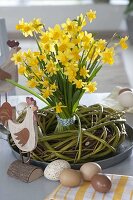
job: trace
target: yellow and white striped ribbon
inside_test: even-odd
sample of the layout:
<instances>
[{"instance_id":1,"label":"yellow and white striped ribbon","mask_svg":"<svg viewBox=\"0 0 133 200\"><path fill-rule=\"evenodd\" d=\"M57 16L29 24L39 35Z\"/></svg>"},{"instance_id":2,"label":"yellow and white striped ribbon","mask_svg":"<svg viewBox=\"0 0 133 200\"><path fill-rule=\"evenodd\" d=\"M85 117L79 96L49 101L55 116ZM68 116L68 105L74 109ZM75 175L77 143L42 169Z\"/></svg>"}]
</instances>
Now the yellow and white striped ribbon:
<instances>
[{"instance_id":1,"label":"yellow and white striped ribbon","mask_svg":"<svg viewBox=\"0 0 133 200\"><path fill-rule=\"evenodd\" d=\"M59 185L50 196L44 199L45 200L133 200L133 177L131 176L123 176L112 174L114 175L108 174L107 175L111 178L112 184L111 190L107 193L100 193L95 191L91 185L91 183L89 182L84 182L81 186L73 188L65 187L61 185Z\"/></svg>"}]
</instances>

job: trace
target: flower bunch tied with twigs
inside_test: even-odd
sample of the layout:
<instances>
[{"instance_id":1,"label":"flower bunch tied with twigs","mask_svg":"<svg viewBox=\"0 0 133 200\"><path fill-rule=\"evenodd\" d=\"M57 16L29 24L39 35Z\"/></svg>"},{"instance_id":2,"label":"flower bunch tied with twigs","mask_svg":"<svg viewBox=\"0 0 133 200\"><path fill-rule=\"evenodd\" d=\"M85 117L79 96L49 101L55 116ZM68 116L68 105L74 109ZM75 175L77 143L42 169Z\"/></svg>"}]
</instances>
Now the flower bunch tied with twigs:
<instances>
[{"instance_id":1,"label":"flower bunch tied with twigs","mask_svg":"<svg viewBox=\"0 0 133 200\"><path fill-rule=\"evenodd\" d=\"M92 22L96 17L96 11L91 10L86 13L78 16L73 20L68 18L65 23L61 24L62 25L57 24L52 28L46 29L46 25L42 23L40 19L34 19L28 23L22 19L16 27L17 30L20 30L25 37L29 36L34 38L38 47L37 51L29 50L25 52L20 51L13 55L12 59L18 67L19 74L24 75L27 79L27 87L14 82L11 80L7 80L11 83L29 92L44 102L46 106L38 114L38 118L42 117L41 113L46 112L43 120L40 118L39 124L45 136L39 140L45 142L45 146L47 150L47 157L43 160L53 160L58 157L63 158L71 162L79 160L82 161L86 159L86 152L82 149L85 144L89 145L91 140L101 137L101 143L103 138L106 139L106 134L101 134L101 136L96 136L92 134L89 142L88 137L87 128L92 128L93 133L95 129L91 126L96 125L96 121L99 120L98 126L101 130L96 134L100 134L100 131L106 133L111 131L111 129L117 131L113 123L112 128L101 128L100 123L107 123L105 119L110 121L116 119L117 117L121 118L122 114L114 112L109 114L110 110L104 111L101 105L89 109L85 107L81 108L79 105L79 101L85 92L94 93L97 88L97 83L93 79L105 64L111 65L114 63L115 51L116 46L120 46L124 49L128 48L126 42L129 38L126 36L122 38L116 34L108 41L101 39L96 39L92 33L83 30L89 28L88 24ZM49 141L54 137L54 144L47 143L47 136ZM68 156L67 151L70 150L70 153L75 152L75 156ZM111 43L116 36L118 43ZM67 132L58 135L57 132L62 132L63 130ZM110 148L106 141L105 148ZM45 128L43 127L42 122L44 119ZM111 147L110 151L114 151L114 147ZM109 143L113 144L113 138ZM89 120L93 118L93 123ZM95 141L91 143L95 146ZM66 156L62 153L66 151ZM37 89L36 91L32 90L35 88ZM85 119L87 115L89 119ZM84 137L81 133L84 132ZM55 157L50 152L54 153ZM74 149L71 148L75 145ZM54 135L51 133L57 133Z\"/></svg>"}]
</instances>

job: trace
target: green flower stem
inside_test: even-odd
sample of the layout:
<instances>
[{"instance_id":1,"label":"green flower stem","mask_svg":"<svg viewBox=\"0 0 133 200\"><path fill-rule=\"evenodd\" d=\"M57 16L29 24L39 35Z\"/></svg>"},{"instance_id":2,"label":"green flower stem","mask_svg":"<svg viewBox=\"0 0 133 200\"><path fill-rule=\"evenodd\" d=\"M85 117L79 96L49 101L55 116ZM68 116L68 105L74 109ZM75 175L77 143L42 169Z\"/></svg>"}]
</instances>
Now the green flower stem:
<instances>
[{"instance_id":1,"label":"green flower stem","mask_svg":"<svg viewBox=\"0 0 133 200\"><path fill-rule=\"evenodd\" d=\"M43 98L38 94L35 92L31 90L26 87L19 84L12 80L8 79L6 79L6 81L14 85L15 86L16 86L22 89L23 90L27 91L28 92L36 97L48 105L50 104Z\"/></svg>"},{"instance_id":2,"label":"green flower stem","mask_svg":"<svg viewBox=\"0 0 133 200\"><path fill-rule=\"evenodd\" d=\"M40 51L41 54L42 52L42 50L40 46L36 35L34 31L34 38Z\"/></svg>"}]
</instances>

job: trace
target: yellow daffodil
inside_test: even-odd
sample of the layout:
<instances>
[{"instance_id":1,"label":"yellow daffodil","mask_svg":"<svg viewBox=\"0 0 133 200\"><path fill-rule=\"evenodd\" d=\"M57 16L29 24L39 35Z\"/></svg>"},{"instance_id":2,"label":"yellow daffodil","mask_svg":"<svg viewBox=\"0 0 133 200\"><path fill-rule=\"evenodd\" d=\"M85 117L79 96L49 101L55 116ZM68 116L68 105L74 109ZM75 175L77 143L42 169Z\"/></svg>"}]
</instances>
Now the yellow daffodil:
<instances>
[{"instance_id":1,"label":"yellow daffodil","mask_svg":"<svg viewBox=\"0 0 133 200\"><path fill-rule=\"evenodd\" d=\"M56 66L56 64L51 61L49 61L46 66L46 71L49 75L50 73L50 77L51 76L57 73L58 69Z\"/></svg>"},{"instance_id":2,"label":"yellow daffodil","mask_svg":"<svg viewBox=\"0 0 133 200\"><path fill-rule=\"evenodd\" d=\"M84 35L82 38L82 42L89 43L93 41L93 38L92 33L87 33L85 30Z\"/></svg>"},{"instance_id":3,"label":"yellow daffodil","mask_svg":"<svg viewBox=\"0 0 133 200\"><path fill-rule=\"evenodd\" d=\"M47 53L46 54L50 52L51 48L51 43L47 42L48 43L42 43L40 42L39 44L43 52Z\"/></svg>"},{"instance_id":4,"label":"yellow daffodil","mask_svg":"<svg viewBox=\"0 0 133 200\"><path fill-rule=\"evenodd\" d=\"M75 46L72 50L71 52L71 56L74 57L72 59L76 61L78 61L79 60L81 56L80 55L80 49L79 48Z\"/></svg>"},{"instance_id":5,"label":"yellow daffodil","mask_svg":"<svg viewBox=\"0 0 133 200\"><path fill-rule=\"evenodd\" d=\"M37 58L38 57L30 57L32 58L27 58L26 60L26 64L34 69L38 68L38 62L39 62Z\"/></svg>"},{"instance_id":6,"label":"yellow daffodil","mask_svg":"<svg viewBox=\"0 0 133 200\"><path fill-rule=\"evenodd\" d=\"M89 77L89 69L88 71L84 65L80 70L80 76L82 76L85 80L85 78Z\"/></svg>"},{"instance_id":7,"label":"yellow daffodil","mask_svg":"<svg viewBox=\"0 0 133 200\"><path fill-rule=\"evenodd\" d=\"M57 56L56 56L59 61L64 65L65 65L66 67L69 62L73 57L71 53L71 50L68 49L64 52L59 51Z\"/></svg>"},{"instance_id":8,"label":"yellow daffodil","mask_svg":"<svg viewBox=\"0 0 133 200\"><path fill-rule=\"evenodd\" d=\"M37 85L37 83L35 79L32 79L28 81L27 84L30 88L35 88Z\"/></svg>"},{"instance_id":9,"label":"yellow daffodil","mask_svg":"<svg viewBox=\"0 0 133 200\"><path fill-rule=\"evenodd\" d=\"M54 82L51 86L50 84L50 89L54 91L57 90L58 87L57 86Z\"/></svg>"},{"instance_id":10,"label":"yellow daffodil","mask_svg":"<svg viewBox=\"0 0 133 200\"><path fill-rule=\"evenodd\" d=\"M49 81L47 80L43 80L45 81L40 81L40 83L44 86L42 87L47 88L49 85Z\"/></svg>"},{"instance_id":11,"label":"yellow daffodil","mask_svg":"<svg viewBox=\"0 0 133 200\"><path fill-rule=\"evenodd\" d=\"M86 30L82 39L82 44L83 48L87 50L90 49L94 40L94 39L91 33L87 33Z\"/></svg>"},{"instance_id":12,"label":"yellow daffodil","mask_svg":"<svg viewBox=\"0 0 133 200\"><path fill-rule=\"evenodd\" d=\"M82 80L80 78L79 80L75 79L74 82L74 83L76 86L76 88L80 89L81 88L85 85L84 84Z\"/></svg>"},{"instance_id":13,"label":"yellow daffodil","mask_svg":"<svg viewBox=\"0 0 133 200\"><path fill-rule=\"evenodd\" d=\"M128 38L126 35L125 37L120 39L119 44L120 45L122 49L127 49L128 47L128 46L126 42L127 42Z\"/></svg>"},{"instance_id":14,"label":"yellow daffodil","mask_svg":"<svg viewBox=\"0 0 133 200\"><path fill-rule=\"evenodd\" d=\"M68 76L68 78L70 81L70 82L74 81L76 76L79 69L78 65L76 64L71 65L73 66L68 66L64 68L64 74Z\"/></svg>"},{"instance_id":15,"label":"yellow daffodil","mask_svg":"<svg viewBox=\"0 0 133 200\"><path fill-rule=\"evenodd\" d=\"M115 54L113 46L112 48L106 48L104 52L101 53L102 61L104 63L110 64L110 65L114 64L114 56Z\"/></svg>"},{"instance_id":16,"label":"yellow daffodil","mask_svg":"<svg viewBox=\"0 0 133 200\"><path fill-rule=\"evenodd\" d=\"M96 87L97 83L95 82L90 82L85 88L86 92L92 93L96 91L98 89Z\"/></svg>"},{"instance_id":17,"label":"yellow daffodil","mask_svg":"<svg viewBox=\"0 0 133 200\"><path fill-rule=\"evenodd\" d=\"M19 24L16 25L16 30L18 30L22 31L25 23L23 17L20 21L19 19Z\"/></svg>"},{"instance_id":18,"label":"yellow daffodil","mask_svg":"<svg viewBox=\"0 0 133 200\"><path fill-rule=\"evenodd\" d=\"M39 54L38 57L41 61L42 60L46 61L46 55L45 54L41 55L43 54Z\"/></svg>"},{"instance_id":19,"label":"yellow daffodil","mask_svg":"<svg viewBox=\"0 0 133 200\"><path fill-rule=\"evenodd\" d=\"M24 75L24 74L26 71L26 67L24 65L20 65L18 69L18 73L22 75Z\"/></svg>"},{"instance_id":20,"label":"yellow daffodil","mask_svg":"<svg viewBox=\"0 0 133 200\"><path fill-rule=\"evenodd\" d=\"M39 69L35 69L34 73L35 73L37 77L41 79L43 77L44 73L43 71Z\"/></svg>"},{"instance_id":21,"label":"yellow daffodil","mask_svg":"<svg viewBox=\"0 0 133 200\"><path fill-rule=\"evenodd\" d=\"M27 60L27 58L31 58L35 55L34 54L31 50L32 49L28 49L29 50L23 53L23 54Z\"/></svg>"},{"instance_id":22,"label":"yellow daffodil","mask_svg":"<svg viewBox=\"0 0 133 200\"><path fill-rule=\"evenodd\" d=\"M25 37L32 36L33 36L33 32L34 30L32 26L32 24L28 23L30 24L26 23L25 23L23 28L22 31L22 32Z\"/></svg>"},{"instance_id":23,"label":"yellow daffodil","mask_svg":"<svg viewBox=\"0 0 133 200\"><path fill-rule=\"evenodd\" d=\"M34 30L31 23L24 22L24 19L22 18L23 19L18 22L20 23L16 25L16 29L21 31L25 37L30 36L32 37L33 36L33 32Z\"/></svg>"},{"instance_id":24,"label":"yellow daffodil","mask_svg":"<svg viewBox=\"0 0 133 200\"><path fill-rule=\"evenodd\" d=\"M76 34L78 30L77 31L77 26L78 26L76 22L71 20L68 18L66 21L66 23L62 24L62 28L65 29L63 30L72 35L75 35Z\"/></svg>"},{"instance_id":25,"label":"yellow daffodil","mask_svg":"<svg viewBox=\"0 0 133 200\"><path fill-rule=\"evenodd\" d=\"M60 39L60 38L62 35L62 31L60 25L56 24L54 28L49 28L49 35L51 39L56 40Z\"/></svg>"},{"instance_id":26,"label":"yellow daffodil","mask_svg":"<svg viewBox=\"0 0 133 200\"><path fill-rule=\"evenodd\" d=\"M81 31L81 30L85 25L86 27L86 20L84 15L83 14L79 14L81 15L77 17L78 23L78 30ZM81 28L80 29L80 27L81 27Z\"/></svg>"},{"instance_id":27,"label":"yellow daffodil","mask_svg":"<svg viewBox=\"0 0 133 200\"><path fill-rule=\"evenodd\" d=\"M87 15L87 16L90 23L96 18L96 11L91 10L85 14Z\"/></svg>"},{"instance_id":28,"label":"yellow daffodil","mask_svg":"<svg viewBox=\"0 0 133 200\"><path fill-rule=\"evenodd\" d=\"M13 57L11 58L12 62L13 60L16 65L22 62L23 60L23 53L20 51L15 54L13 54Z\"/></svg>"},{"instance_id":29,"label":"yellow daffodil","mask_svg":"<svg viewBox=\"0 0 133 200\"><path fill-rule=\"evenodd\" d=\"M67 51L67 49L70 49L74 47L75 45L75 44L71 42L69 37L64 37L66 38L61 38L59 43L58 46L58 50L61 52Z\"/></svg>"},{"instance_id":30,"label":"yellow daffodil","mask_svg":"<svg viewBox=\"0 0 133 200\"><path fill-rule=\"evenodd\" d=\"M42 90L42 96L46 99L50 97L53 93L53 92L48 86L47 88Z\"/></svg>"},{"instance_id":31,"label":"yellow daffodil","mask_svg":"<svg viewBox=\"0 0 133 200\"><path fill-rule=\"evenodd\" d=\"M97 48L101 50L99 51L103 51L105 48L107 43L106 40L101 39L97 41L95 45L96 47Z\"/></svg>"},{"instance_id":32,"label":"yellow daffodil","mask_svg":"<svg viewBox=\"0 0 133 200\"><path fill-rule=\"evenodd\" d=\"M44 26L39 18L38 19L34 19L31 21L31 25L33 29L33 31L37 32L35 33L40 33L42 30Z\"/></svg>"},{"instance_id":33,"label":"yellow daffodil","mask_svg":"<svg viewBox=\"0 0 133 200\"><path fill-rule=\"evenodd\" d=\"M62 112L62 108L60 107L62 107L62 103L60 101L57 105L56 103L55 109L57 114L61 113Z\"/></svg>"},{"instance_id":34,"label":"yellow daffodil","mask_svg":"<svg viewBox=\"0 0 133 200\"><path fill-rule=\"evenodd\" d=\"M48 31L44 32L42 32L40 38L40 42L45 44L46 43L50 41L50 35Z\"/></svg>"}]
</instances>

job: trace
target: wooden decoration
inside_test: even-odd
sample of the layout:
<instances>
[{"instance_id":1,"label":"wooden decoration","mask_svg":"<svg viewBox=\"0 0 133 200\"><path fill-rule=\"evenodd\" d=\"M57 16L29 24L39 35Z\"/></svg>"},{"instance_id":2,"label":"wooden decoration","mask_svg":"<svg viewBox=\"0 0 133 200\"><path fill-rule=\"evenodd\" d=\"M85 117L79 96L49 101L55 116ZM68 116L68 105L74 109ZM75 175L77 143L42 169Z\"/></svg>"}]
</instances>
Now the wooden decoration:
<instances>
[{"instance_id":1,"label":"wooden decoration","mask_svg":"<svg viewBox=\"0 0 133 200\"><path fill-rule=\"evenodd\" d=\"M4 102L0 108L0 121L5 127L5 125L8 120L14 118L12 117L13 115L13 110L11 105L7 102L5 102L5 104Z\"/></svg>"},{"instance_id":2,"label":"wooden decoration","mask_svg":"<svg viewBox=\"0 0 133 200\"><path fill-rule=\"evenodd\" d=\"M10 165L8 170L7 173L10 176L20 180L24 182L27 182L28 183L33 181L41 177L42 175L43 177L43 171L42 169L35 166L24 163L21 162L23 161L17 160L15 161Z\"/></svg>"},{"instance_id":3,"label":"wooden decoration","mask_svg":"<svg viewBox=\"0 0 133 200\"><path fill-rule=\"evenodd\" d=\"M10 79L11 77L11 75L7 72L3 71L5 70L0 69L0 80L5 80L6 78Z\"/></svg>"},{"instance_id":4,"label":"wooden decoration","mask_svg":"<svg viewBox=\"0 0 133 200\"><path fill-rule=\"evenodd\" d=\"M11 134L13 140L18 148L22 151L26 152L30 152L35 149L35 148L37 144L37 140L38 136L37 131L37 123L34 119L34 110L35 106L34 105L30 105L27 109L27 112L25 118L23 122L18 124L19 123L15 123L11 120L8 120L8 127Z\"/></svg>"},{"instance_id":5,"label":"wooden decoration","mask_svg":"<svg viewBox=\"0 0 133 200\"><path fill-rule=\"evenodd\" d=\"M19 43L14 41L8 41L8 44L11 48L9 55L10 56L6 59L5 63L3 63L0 67L1 71L0 69L0 93L4 93L9 91L14 88L14 85L11 84L5 81L3 81L7 78L10 78L15 81L17 82L18 80L18 72L17 67L11 59L14 53L16 53L22 48L18 47Z\"/></svg>"}]
</instances>

